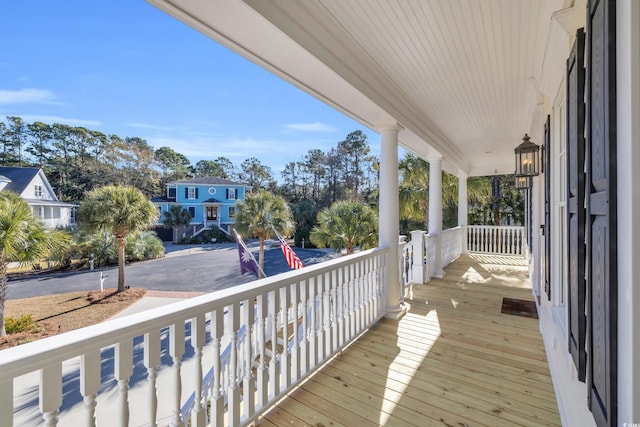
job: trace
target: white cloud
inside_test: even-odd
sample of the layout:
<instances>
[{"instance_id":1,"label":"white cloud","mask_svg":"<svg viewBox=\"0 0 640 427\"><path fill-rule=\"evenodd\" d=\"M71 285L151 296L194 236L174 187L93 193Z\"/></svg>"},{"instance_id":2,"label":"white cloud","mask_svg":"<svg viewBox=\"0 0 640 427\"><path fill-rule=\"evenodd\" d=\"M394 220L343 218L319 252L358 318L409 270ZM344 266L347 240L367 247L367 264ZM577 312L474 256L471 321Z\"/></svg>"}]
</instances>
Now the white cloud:
<instances>
[{"instance_id":1,"label":"white cloud","mask_svg":"<svg viewBox=\"0 0 640 427\"><path fill-rule=\"evenodd\" d=\"M26 88L28 89L12 90L0 90L0 105L32 103L52 103L54 98L53 92L45 89L40 89Z\"/></svg>"},{"instance_id":2,"label":"white cloud","mask_svg":"<svg viewBox=\"0 0 640 427\"><path fill-rule=\"evenodd\" d=\"M159 125L143 123L128 123L127 126L135 128L142 129L160 131L170 131L174 130L172 127Z\"/></svg>"},{"instance_id":3,"label":"white cloud","mask_svg":"<svg viewBox=\"0 0 640 427\"><path fill-rule=\"evenodd\" d=\"M329 125L323 123L317 122L310 123L295 123L284 125L288 129L304 132L329 132L337 130Z\"/></svg>"},{"instance_id":4,"label":"white cloud","mask_svg":"<svg viewBox=\"0 0 640 427\"><path fill-rule=\"evenodd\" d=\"M93 126L98 126L102 125L102 122L94 120L89 120L56 116L40 115L17 115L20 117L26 122L30 123L37 121L43 122L49 124L58 123L70 125L75 126L84 126L88 127Z\"/></svg>"}]
</instances>

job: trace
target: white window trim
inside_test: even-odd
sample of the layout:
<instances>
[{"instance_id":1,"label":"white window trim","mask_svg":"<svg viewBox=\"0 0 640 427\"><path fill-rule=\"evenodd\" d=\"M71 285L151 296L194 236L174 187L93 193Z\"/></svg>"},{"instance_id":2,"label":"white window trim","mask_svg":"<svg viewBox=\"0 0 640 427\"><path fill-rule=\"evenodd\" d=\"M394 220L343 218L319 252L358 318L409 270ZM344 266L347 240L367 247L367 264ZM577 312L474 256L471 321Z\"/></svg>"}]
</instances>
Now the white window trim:
<instances>
[{"instance_id":1,"label":"white window trim","mask_svg":"<svg viewBox=\"0 0 640 427\"><path fill-rule=\"evenodd\" d=\"M43 197L44 192L44 188L43 185L39 184L35 184L34 187L34 197L39 199Z\"/></svg>"},{"instance_id":2,"label":"white window trim","mask_svg":"<svg viewBox=\"0 0 640 427\"><path fill-rule=\"evenodd\" d=\"M187 199L190 200L195 200L196 198L196 187L187 187Z\"/></svg>"},{"instance_id":3,"label":"white window trim","mask_svg":"<svg viewBox=\"0 0 640 427\"><path fill-rule=\"evenodd\" d=\"M228 191L228 199L231 200L236 200L237 198L237 189L235 188L229 188Z\"/></svg>"}]
</instances>

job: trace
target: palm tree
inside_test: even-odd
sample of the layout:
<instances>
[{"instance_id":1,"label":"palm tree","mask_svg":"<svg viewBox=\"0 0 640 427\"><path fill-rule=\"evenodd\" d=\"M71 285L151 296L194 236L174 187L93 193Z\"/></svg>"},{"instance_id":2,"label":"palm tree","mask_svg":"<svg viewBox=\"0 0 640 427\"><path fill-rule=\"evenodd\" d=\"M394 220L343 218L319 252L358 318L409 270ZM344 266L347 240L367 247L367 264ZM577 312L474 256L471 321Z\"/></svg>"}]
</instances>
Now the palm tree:
<instances>
[{"instance_id":1,"label":"palm tree","mask_svg":"<svg viewBox=\"0 0 640 427\"><path fill-rule=\"evenodd\" d=\"M257 236L259 240L259 265L261 270L259 274L259 278L263 277L264 261L264 242L266 238L275 237L273 226L283 235L289 235L293 229L293 223L291 211L286 201L282 197L274 195L267 191L262 190L253 193L247 194L244 201L239 201L237 205L237 209L235 221L235 227L238 232L250 236Z\"/></svg>"},{"instance_id":2,"label":"palm tree","mask_svg":"<svg viewBox=\"0 0 640 427\"><path fill-rule=\"evenodd\" d=\"M118 251L118 292L123 292L125 288L124 268L126 239L128 235L148 228L156 222L159 216L156 208L151 201L146 198L143 193L134 187L109 185L92 190L87 196L80 207L79 212L82 227L90 231L105 231L110 233L115 237Z\"/></svg>"},{"instance_id":3,"label":"palm tree","mask_svg":"<svg viewBox=\"0 0 640 427\"><path fill-rule=\"evenodd\" d=\"M399 189L400 215L401 220L420 222L428 229L429 186L429 164L430 163L408 152L399 163L400 180ZM457 224L457 212L459 179L444 171L442 177L442 203L446 215L443 215L443 224ZM467 182L467 197L470 204L487 203L491 197L491 186L489 177L468 177Z\"/></svg>"},{"instance_id":4,"label":"palm tree","mask_svg":"<svg viewBox=\"0 0 640 427\"><path fill-rule=\"evenodd\" d=\"M353 254L357 245L362 249L367 249L376 246L378 241L378 220L376 212L365 204L355 201L340 201L321 211L318 216L318 225L313 228L310 235L311 242L320 247L328 247L338 250L346 247L346 254Z\"/></svg>"},{"instance_id":5,"label":"palm tree","mask_svg":"<svg viewBox=\"0 0 640 427\"><path fill-rule=\"evenodd\" d=\"M191 221L191 215L187 209L185 209L180 205L171 205L168 210L163 213L164 217L163 224L165 227L173 229L173 243L177 243L178 230L180 226L188 226Z\"/></svg>"},{"instance_id":6,"label":"palm tree","mask_svg":"<svg viewBox=\"0 0 640 427\"><path fill-rule=\"evenodd\" d=\"M8 287L7 278L7 266L10 261L18 261L24 263L38 260L62 250L70 238L65 232L48 229L42 221L34 216L29 205L16 194L8 191L2 191L0 195L0 337L6 335L4 320L4 306L7 296Z\"/></svg>"},{"instance_id":7,"label":"palm tree","mask_svg":"<svg viewBox=\"0 0 640 427\"><path fill-rule=\"evenodd\" d=\"M408 152L399 163L400 180L399 191L400 219L422 223L426 227L428 224L428 207L429 185L429 164L424 160Z\"/></svg>"}]
</instances>

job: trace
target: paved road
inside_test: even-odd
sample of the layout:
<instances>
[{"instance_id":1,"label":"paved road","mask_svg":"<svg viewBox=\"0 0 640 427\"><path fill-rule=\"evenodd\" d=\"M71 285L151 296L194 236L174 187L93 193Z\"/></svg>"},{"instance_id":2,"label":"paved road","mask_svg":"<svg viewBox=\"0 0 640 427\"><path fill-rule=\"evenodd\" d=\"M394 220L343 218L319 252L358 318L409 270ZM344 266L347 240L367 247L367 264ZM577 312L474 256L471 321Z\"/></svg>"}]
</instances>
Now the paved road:
<instances>
[{"instance_id":1,"label":"paved road","mask_svg":"<svg viewBox=\"0 0 640 427\"><path fill-rule=\"evenodd\" d=\"M156 290L169 291L210 292L255 280L255 276L250 274L240 275L238 253L235 244L216 244L203 246L183 245L168 245L166 257L160 259L127 265L125 269L126 285ZM44 274L27 278L10 280L8 298L13 299L69 292L99 289L101 272L106 276L104 288L117 288L117 268L110 268L99 271L88 271L65 273ZM274 243L265 247L265 273L270 276L290 270L286 262L278 244ZM306 265L322 262L336 255L322 250L294 249L298 255ZM247 243L257 260L258 256L257 241Z\"/></svg>"}]
</instances>

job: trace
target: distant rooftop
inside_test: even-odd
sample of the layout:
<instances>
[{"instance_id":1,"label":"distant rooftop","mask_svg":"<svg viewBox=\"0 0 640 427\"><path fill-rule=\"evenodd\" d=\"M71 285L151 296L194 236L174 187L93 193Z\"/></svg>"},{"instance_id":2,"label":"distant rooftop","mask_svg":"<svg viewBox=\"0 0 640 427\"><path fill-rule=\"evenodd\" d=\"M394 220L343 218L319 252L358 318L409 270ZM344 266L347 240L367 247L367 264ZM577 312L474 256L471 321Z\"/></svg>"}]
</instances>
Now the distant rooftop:
<instances>
[{"instance_id":1,"label":"distant rooftop","mask_svg":"<svg viewBox=\"0 0 640 427\"><path fill-rule=\"evenodd\" d=\"M193 184L216 185L224 185L243 186L248 187L248 184L229 180L217 177L198 177L196 178L192 178L176 181L171 182L168 184Z\"/></svg>"},{"instance_id":2,"label":"distant rooftop","mask_svg":"<svg viewBox=\"0 0 640 427\"><path fill-rule=\"evenodd\" d=\"M0 175L6 178L10 181L4 189L20 194L24 191L26 187L38 173L40 170L39 168L21 167L0 167Z\"/></svg>"}]
</instances>

